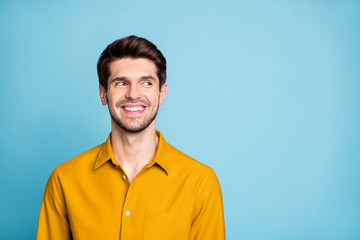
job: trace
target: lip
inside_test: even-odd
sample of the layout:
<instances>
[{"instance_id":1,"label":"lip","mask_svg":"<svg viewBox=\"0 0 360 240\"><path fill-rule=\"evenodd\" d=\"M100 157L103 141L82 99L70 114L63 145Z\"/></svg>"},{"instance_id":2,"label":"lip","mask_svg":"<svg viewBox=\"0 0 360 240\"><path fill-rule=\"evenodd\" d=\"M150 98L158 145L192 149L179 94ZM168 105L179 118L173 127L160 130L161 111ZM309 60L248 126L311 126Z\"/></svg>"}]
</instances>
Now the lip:
<instances>
[{"instance_id":1,"label":"lip","mask_svg":"<svg viewBox=\"0 0 360 240\"><path fill-rule=\"evenodd\" d=\"M121 110L128 115L139 115L143 113L145 110L146 108L147 107L141 104L126 104L121 106Z\"/></svg>"}]
</instances>

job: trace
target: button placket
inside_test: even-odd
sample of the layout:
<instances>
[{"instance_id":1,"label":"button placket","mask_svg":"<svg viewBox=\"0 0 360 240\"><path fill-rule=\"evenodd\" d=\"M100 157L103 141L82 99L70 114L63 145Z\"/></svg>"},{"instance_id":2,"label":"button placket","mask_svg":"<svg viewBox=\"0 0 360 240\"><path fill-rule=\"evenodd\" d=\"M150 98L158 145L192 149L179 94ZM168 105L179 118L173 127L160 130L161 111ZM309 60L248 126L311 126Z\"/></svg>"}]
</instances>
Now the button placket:
<instances>
[{"instance_id":1,"label":"button placket","mask_svg":"<svg viewBox=\"0 0 360 240\"><path fill-rule=\"evenodd\" d=\"M125 200L122 213L122 225L121 229L122 229L121 239L124 240L131 239L131 237L134 233L133 234L134 225L133 227L134 222L137 217L136 210L136 201L137 197L136 194L137 190L137 186L136 181L131 183L131 184L125 180L126 181L128 185L128 189L127 191ZM127 180L127 178L125 174L124 172L124 174Z\"/></svg>"},{"instance_id":2,"label":"button placket","mask_svg":"<svg viewBox=\"0 0 360 240\"><path fill-rule=\"evenodd\" d=\"M124 212L125 216L130 216L131 214L130 208L133 207L133 201L137 198L136 197L133 192L134 192L133 186L130 185L128 189L128 190L124 205ZM124 173L123 178L125 181L126 179L126 177ZM134 196L135 198L133 198Z\"/></svg>"}]
</instances>

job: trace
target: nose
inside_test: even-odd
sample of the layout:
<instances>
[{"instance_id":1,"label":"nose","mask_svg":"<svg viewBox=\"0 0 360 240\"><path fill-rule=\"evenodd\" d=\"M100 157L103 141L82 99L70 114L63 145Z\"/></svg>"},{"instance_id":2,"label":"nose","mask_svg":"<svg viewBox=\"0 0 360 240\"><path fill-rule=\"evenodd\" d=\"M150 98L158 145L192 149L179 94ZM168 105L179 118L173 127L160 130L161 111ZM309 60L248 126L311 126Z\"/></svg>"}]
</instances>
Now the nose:
<instances>
[{"instance_id":1,"label":"nose","mask_svg":"<svg viewBox=\"0 0 360 240\"><path fill-rule=\"evenodd\" d=\"M128 88L128 90L126 94L126 98L131 99L136 99L140 97L140 93L137 85L130 85Z\"/></svg>"}]
</instances>

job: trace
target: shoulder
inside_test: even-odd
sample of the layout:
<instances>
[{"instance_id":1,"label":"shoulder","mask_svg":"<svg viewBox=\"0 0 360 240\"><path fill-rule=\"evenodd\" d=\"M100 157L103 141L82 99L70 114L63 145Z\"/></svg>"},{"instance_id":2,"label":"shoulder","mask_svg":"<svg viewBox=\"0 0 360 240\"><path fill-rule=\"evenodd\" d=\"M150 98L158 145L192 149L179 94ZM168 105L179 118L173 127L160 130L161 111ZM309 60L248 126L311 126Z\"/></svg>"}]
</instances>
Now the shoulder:
<instances>
[{"instance_id":1,"label":"shoulder","mask_svg":"<svg viewBox=\"0 0 360 240\"><path fill-rule=\"evenodd\" d=\"M206 165L184 153L172 146L173 145L168 144L168 152L170 156L167 158L169 162L169 176L175 180L182 183L183 187L191 185L195 188L193 188L196 199L202 198L205 199L213 194L221 196L221 190L219 181L215 172L212 168Z\"/></svg>"},{"instance_id":2,"label":"shoulder","mask_svg":"<svg viewBox=\"0 0 360 240\"><path fill-rule=\"evenodd\" d=\"M82 153L63 163L57 166L54 171L55 173L60 175L65 174L75 174L79 172L85 171L93 169L97 158L102 147L104 143L99 145L98 145Z\"/></svg>"},{"instance_id":3,"label":"shoulder","mask_svg":"<svg viewBox=\"0 0 360 240\"><path fill-rule=\"evenodd\" d=\"M186 154L179 150L173 146L171 144L167 143L168 152L170 156L169 156L168 160L170 161L170 166L172 170L182 172L182 174L191 175L196 176L201 178L208 177L215 174L214 170L210 167L201 162Z\"/></svg>"}]
</instances>

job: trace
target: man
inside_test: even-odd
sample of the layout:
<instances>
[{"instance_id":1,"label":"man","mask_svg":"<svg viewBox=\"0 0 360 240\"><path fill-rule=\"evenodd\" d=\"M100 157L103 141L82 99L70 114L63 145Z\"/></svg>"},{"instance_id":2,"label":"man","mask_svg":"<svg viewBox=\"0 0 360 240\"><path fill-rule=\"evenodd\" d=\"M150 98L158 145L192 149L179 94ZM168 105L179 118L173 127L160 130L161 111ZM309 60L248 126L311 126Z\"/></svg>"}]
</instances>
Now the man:
<instances>
[{"instance_id":1,"label":"man","mask_svg":"<svg viewBox=\"0 0 360 240\"><path fill-rule=\"evenodd\" d=\"M167 92L166 77L166 60L154 44L143 38L129 36L112 43L104 50L98 62L99 90L102 104L107 105L111 116L111 132L106 142L87 151L57 167L50 176L45 191L40 211L37 234L37 240L73 239L78 240L112 240L116 239L127 240L153 239L160 240L176 240L189 239L208 240L212 239L221 240L225 239L225 232L222 199L220 186L213 170L179 151L165 141L161 133L155 129L155 120L160 104L164 104Z\"/></svg>"}]
</instances>

